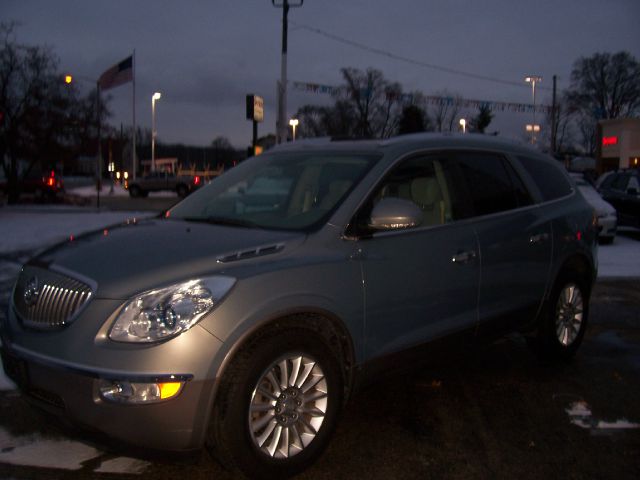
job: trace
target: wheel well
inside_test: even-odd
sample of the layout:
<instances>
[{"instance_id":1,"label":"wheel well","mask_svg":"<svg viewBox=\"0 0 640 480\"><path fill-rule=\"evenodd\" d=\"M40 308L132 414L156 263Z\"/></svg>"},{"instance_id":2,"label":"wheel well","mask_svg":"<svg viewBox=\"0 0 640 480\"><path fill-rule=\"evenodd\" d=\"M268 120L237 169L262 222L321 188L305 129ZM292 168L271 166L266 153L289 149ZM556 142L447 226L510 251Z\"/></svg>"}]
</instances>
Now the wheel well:
<instances>
[{"instance_id":1,"label":"wheel well","mask_svg":"<svg viewBox=\"0 0 640 480\"><path fill-rule=\"evenodd\" d=\"M343 376L344 392L343 398L347 401L354 377L355 355L351 336L342 322L328 314L315 312L301 312L280 316L261 325L242 340L240 345L232 352L232 356L222 372L223 376L235 357L239 355L245 347L252 344L259 339L266 337L277 335L279 331L289 328L306 328L320 335L325 341L327 345L334 353L341 367Z\"/></svg>"},{"instance_id":2,"label":"wheel well","mask_svg":"<svg viewBox=\"0 0 640 480\"><path fill-rule=\"evenodd\" d=\"M584 279L586 287L590 290L593 282L593 268L585 257L580 255L574 255L566 260L559 270L556 278L567 275L576 275Z\"/></svg>"}]
</instances>

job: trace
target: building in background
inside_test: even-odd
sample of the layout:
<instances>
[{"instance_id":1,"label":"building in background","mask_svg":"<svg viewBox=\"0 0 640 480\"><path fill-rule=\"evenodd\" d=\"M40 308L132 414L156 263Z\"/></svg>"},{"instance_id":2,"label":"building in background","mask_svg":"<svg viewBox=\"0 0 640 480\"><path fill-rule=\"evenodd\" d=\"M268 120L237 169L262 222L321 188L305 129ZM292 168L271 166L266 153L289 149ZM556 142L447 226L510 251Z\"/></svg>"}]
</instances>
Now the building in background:
<instances>
[{"instance_id":1,"label":"building in background","mask_svg":"<svg viewBox=\"0 0 640 480\"><path fill-rule=\"evenodd\" d=\"M607 171L640 166L640 119L636 118L625 118L623 119L603 120L599 122L598 156L597 169L599 173L603 173Z\"/></svg>"}]
</instances>

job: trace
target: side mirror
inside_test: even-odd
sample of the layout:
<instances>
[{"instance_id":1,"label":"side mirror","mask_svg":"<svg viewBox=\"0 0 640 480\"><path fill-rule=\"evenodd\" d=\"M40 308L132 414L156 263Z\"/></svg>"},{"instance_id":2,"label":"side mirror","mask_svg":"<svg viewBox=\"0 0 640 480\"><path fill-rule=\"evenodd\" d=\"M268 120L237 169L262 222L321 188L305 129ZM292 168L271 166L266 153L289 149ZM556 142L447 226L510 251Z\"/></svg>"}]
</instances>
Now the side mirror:
<instances>
[{"instance_id":1,"label":"side mirror","mask_svg":"<svg viewBox=\"0 0 640 480\"><path fill-rule=\"evenodd\" d=\"M423 214L420 208L411 201L395 198L384 198L377 203L372 211L368 226L372 229L382 231L411 228L421 225Z\"/></svg>"}]
</instances>

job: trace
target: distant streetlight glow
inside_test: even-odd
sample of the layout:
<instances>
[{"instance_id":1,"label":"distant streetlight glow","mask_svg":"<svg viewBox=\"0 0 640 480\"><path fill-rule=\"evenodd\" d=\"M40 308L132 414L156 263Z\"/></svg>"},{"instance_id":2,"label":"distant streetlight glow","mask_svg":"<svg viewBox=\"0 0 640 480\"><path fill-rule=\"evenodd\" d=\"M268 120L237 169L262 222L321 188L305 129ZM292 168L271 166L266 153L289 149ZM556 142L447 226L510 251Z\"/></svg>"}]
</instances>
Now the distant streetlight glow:
<instances>
[{"instance_id":1,"label":"distant streetlight glow","mask_svg":"<svg viewBox=\"0 0 640 480\"><path fill-rule=\"evenodd\" d=\"M66 84L71 84L73 80L73 76L68 74L66 76L65 74L64 80Z\"/></svg>"},{"instance_id":2,"label":"distant streetlight glow","mask_svg":"<svg viewBox=\"0 0 640 480\"><path fill-rule=\"evenodd\" d=\"M296 128L299 123L299 120L294 118L293 118L289 120L289 124L292 128L292 140L295 141L296 137Z\"/></svg>"},{"instance_id":3,"label":"distant streetlight glow","mask_svg":"<svg viewBox=\"0 0 640 480\"><path fill-rule=\"evenodd\" d=\"M155 140L157 134L155 124L155 102L161 98L161 92L155 92L152 97L152 149L151 168L151 172L155 171Z\"/></svg>"},{"instance_id":4,"label":"distant streetlight glow","mask_svg":"<svg viewBox=\"0 0 640 480\"><path fill-rule=\"evenodd\" d=\"M462 118L459 121L460 126L461 126L463 134L464 133L466 133L466 119Z\"/></svg>"},{"instance_id":5,"label":"distant streetlight glow","mask_svg":"<svg viewBox=\"0 0 640 480\"><path fill-rule=\"evenodd\" d=\"M525 82L530 83L532 86L533 108L533 123L532 121L533 126L531 130L527 129L527 131L531 131L531 143L534 144L535 142L535 133L539 131L539 125L537 131L535 128L536 124L536 120L535 103L536 97L535 93L536 83L540 83L542 80L541 76L532 75L525 77Z\"/></svg>"}]
</instances>

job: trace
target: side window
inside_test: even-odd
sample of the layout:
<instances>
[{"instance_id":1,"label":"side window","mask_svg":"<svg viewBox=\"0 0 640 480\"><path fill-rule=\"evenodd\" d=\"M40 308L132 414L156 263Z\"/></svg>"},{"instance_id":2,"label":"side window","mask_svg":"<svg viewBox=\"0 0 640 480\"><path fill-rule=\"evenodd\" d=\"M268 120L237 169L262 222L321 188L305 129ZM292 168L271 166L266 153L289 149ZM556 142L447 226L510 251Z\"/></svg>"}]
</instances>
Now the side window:
<instances>
[{"instance_id":1,"label":"side window","mask_svg":"<svg viewBox=\"0 0 640 480\"><path fill-rule=\"evenodd\" d=\"M533 157L519 156L519 159L522 165L535 182L543 197L543 201L550 201L570 194L572 190L570 182L559 166L549 161Z\"/></svg>"},{"instance_id":2,"label":"side window","mask_svg":"<svg viewBox=\"0 0 640 480\"><path fill-rule=\"evenodd\" d=\"M618 190L622 191L626 191L628 182L629 182L629 175L621 174L622 175L617 175L612 184L612 188Z\"/></svg>"},{"instance_id":3,"label":"side window","mask_svg":"<svg viewBox=\"0 0 640 480\"><path fill-rule=\"evenodd\" d=\"M485 215L513 209L530 204L530 199L525 187L515 173L502 157L495 154L480 152L460 152L456 157L462 175L471 195L475 215ZM518 181L514 186L513 180Z\"/></svg>"},{"instance_id":4,"label":"side window","mask_svg":"<svg viewBox=\"0 0 640 480\"><path fill-rule=\"evenodd\" d=\"M529 191L528 191L519 175L515 171L511 165L506 161L505 166L508 171L514 190L516 197L519 208L520 207L528 206L534 203Z\"/></svg>"},{"instance_id":5,"label":"side window","mask_svg":"<svg viewBox=\"0 0 640 480\"><path fill-rule=\"evenodd\" d=\"M417 205L422 211L422 218L421 227L445 224L469 216L467 204L464 197L459 194L452 179L455 173L451 170L451 161L444 156L436 155L430 155L410 158L404 161L387 174L356 218L356 222L358 230L365 228L371 213L376 204L385 198L397 198L410 201Z\"/></svg>"},{"instance_id":6,"label":"side window","mask_svg":"<svg viewBox=\"0 0 640 480\"><path fill-rule=\"evenodd\" d=\"M599 189L606 189L610 188L617 175L615 173L611 173L606 176L602 181L599 187Z\"/></svg>"}]
</instances>

